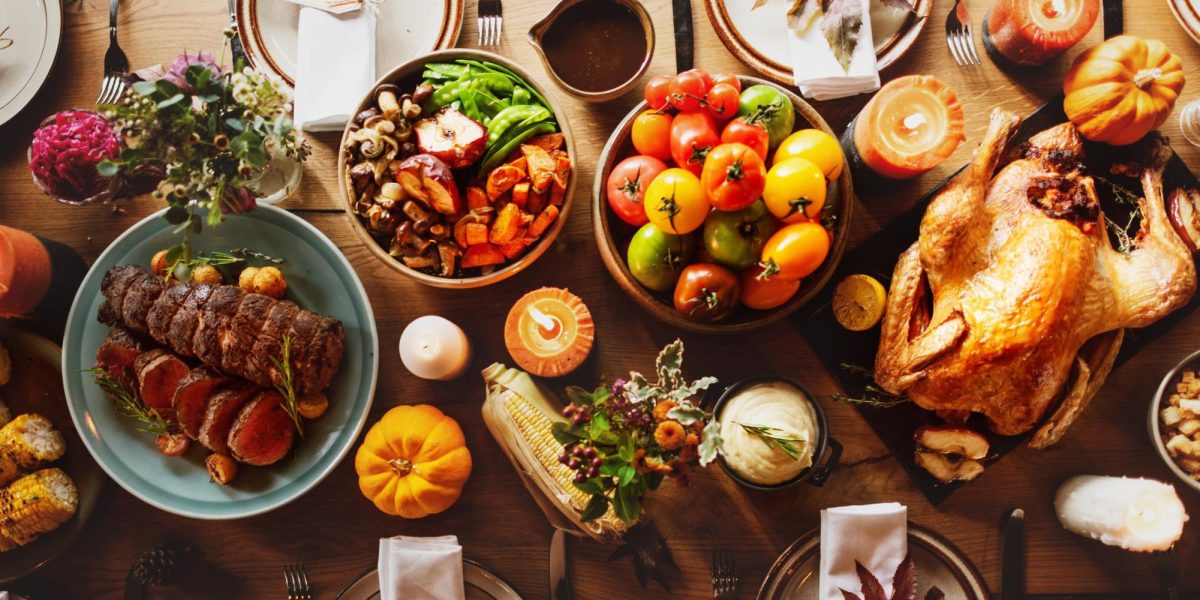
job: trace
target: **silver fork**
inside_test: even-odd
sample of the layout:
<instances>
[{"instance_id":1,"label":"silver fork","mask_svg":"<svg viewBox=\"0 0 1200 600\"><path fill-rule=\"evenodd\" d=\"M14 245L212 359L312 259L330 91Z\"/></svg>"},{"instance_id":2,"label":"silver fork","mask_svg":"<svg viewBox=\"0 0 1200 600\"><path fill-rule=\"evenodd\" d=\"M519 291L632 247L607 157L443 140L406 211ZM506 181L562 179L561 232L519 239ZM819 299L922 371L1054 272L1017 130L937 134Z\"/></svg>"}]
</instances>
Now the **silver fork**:
<instances>
[{"instance_id":1,"label":"silver fork","mask_svg":"<svg viewBox=\"0 0 1200 600\"><path fill-rule=\"evenodd\" d=\"M284 577L287 593L287 600L312 600L314 598L305 567L301 564L292 563L283 565Z\"/></svg>"},{"instance_id":2,"label":"silver fork","mask_svg":"<svg viewBox=\"0 0 1200 600\"><path fill-rule=\"evenodd\" d=\"M104 64L105 73L102 83L101 91L97 100L97 104L111 104L117 102L122 96L128 84L125 77L129 70L129 63L127 57L120 47L117 40L117 19L119 0L111 0L109 25L110 45L105 55Z\"/></svg>"},{"instance_id":3,"label":"silver fork","mask_svg":"<svg viewBox=\"0 0 1200 600\"><path fill-rule=\"evenodd\" d=\"M715 600L728 600L736 598L737 593L738 579L733 551L727 548L722 548L713 551L712 578L713 596Z\"/></svg>"},{"instance_id":4,"label":"silver fork","mask_svg":"<svg viewBox=\"0 0 1200 600\"><path fill-rule=\"evenodd\" d=\"M495 47L500 46L503 20L501 0L479 0L477 8L477 18L479 41L480 47Z\"/></svg>"},{"instance_id":5,"label":"silver fork","mask_svg":"<svg viewBox=\"0 0 1200 600\"><path fill-rule=\"evenodd\" d=\"M946 21L946 37L947 45L956 63L961 66L981 65L980 58L976 51L970 17L965 4L962 0L956 0L954 6L948 14Z\"/></svg>"}]
</instances>

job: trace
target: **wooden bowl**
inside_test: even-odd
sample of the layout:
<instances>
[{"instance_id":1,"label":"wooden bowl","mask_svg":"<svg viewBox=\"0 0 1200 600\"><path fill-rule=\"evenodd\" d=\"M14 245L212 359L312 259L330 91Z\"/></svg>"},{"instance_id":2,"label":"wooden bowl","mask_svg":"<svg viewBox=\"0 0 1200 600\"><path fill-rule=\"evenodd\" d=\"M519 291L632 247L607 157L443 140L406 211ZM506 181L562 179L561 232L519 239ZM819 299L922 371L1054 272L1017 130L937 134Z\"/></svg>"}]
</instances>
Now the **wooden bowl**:
<instances>
[{"instance_id":1,"label":"wooden bowl","mask_svg":"<svg viewBox=\"0 0 1200 600\"><path fill-rule=\"evenodd\" d=\"M579 159L575 150L574 139L564 110L551 93L523 68L505 57L484 51L464 49L448 49L430 53L413 59L393 69L377 81L351 114L356 114L372 105L375 88L384 83L394 83L405 89L413 88L418 83L425 64L432 62L452 62L458 59L468 59L492 62L513 71L527 82L547 99L559 128L565 139L565 148L572 161L571 174L559 215L539 240L517 259L486 275L458 278L447 278L429 274L410 268L394 257L373 237L355 212L353 195L346 185L347 156L346 145L350 131L349 123L344 131L338 154L338 184L344 203L344 210L355 234L378 259L397 272L426 285L444 288L474 288L493 284L513 276L527 268L551 247L568 219L577 184L577 163Z\"/></svg>"},{"instance_id":2,"label":"wooden bowl","mask_svg":"<svg viewBox=\"0 0 1200 600\"><path fill-rule=\"evenodd\" d=\"M837 181L830 184L825 213L834 216L833 237L829 255L819 269L803 280L800 290L785 304L770 310L753 310L741 305L729 316L718 322L704 323L688 320L676 312L669 292L657 293L645 288L632 276L625 258L628 243L637 229L618 219L608 206L604 187L612 168L621 160L636 153L630 139L632 124L637 115L648 107L644 100L630 111L610 136L601 153L593 186L592 203L593 232L604 264L622 289L647 311L662 320L679 328L700 333L738 333L753 330L784 318L812 299L831 279L846 248L853 207L855 200L849 168L844 168ZM743 88L760 84L772 85L789 97L795 107L797 119L795 129L817 128L837 138L822 117L807 103L791 91L758 78L741 76Z\"/></svg>"}]
</instances>

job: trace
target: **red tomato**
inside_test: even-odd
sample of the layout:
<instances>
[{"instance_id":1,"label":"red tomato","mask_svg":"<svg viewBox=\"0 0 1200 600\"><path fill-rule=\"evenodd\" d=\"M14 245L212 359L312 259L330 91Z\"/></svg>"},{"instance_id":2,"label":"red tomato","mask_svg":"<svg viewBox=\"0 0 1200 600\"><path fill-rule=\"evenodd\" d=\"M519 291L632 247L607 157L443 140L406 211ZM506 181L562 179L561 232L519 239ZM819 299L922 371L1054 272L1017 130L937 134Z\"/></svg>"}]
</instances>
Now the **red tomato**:
<instances>
[{"instance_id":1,"label":"red tomato","mask_svg":"<svg viewBox=\"0 0 1200 600\"><path fill-rule=\"evenodd\" d=\"M723 83L713 85L706 94L705 101L705 109L715 120L723 122L732 118L737 114L739 107L739 93L737 89L727 84Z\"/></svg>"},{"instance_id":2,"label":"red tomato","mask_svg":"<svg viewBox=\"0 0 1200 600\"><path fill-rule=\"evenodd\" d=\"M759 199L765 186L766 170L764 162L755 151L746 145L733 143L719 145L711 151L704 162L701 183L711 205L719 210L728 211L740 210L749 206Z\"/></svg>"},{"instance_id":3,"label":"red tomato","mask_svg":"<svg viewBox=\"0 0 1200 600\"><path fill-rule=\"evenodd\" d=\"M743 271L739 277L742 288L740 300L743 305L756 310L765 310L775 308L782 305L791 299L800 288L801 283L800 279L787 279L780 277L761 277L765 269L761 266L755 266Z\"/></svg>"},{"instance_id":4,"label":"red tomato","mask_svg":"<svg viewBox=\"0 0 1200 600\"><path fill-rule=\"evenodd\" d=\"M698 76L703 82L705 91L712 87L714 83L712 76L703 68L693 68L685 72Z\"/></svg>"},{"instance_id":5,"label":"red tomato","mask_svg":"<svg viewBox=\"0 0 1200 600\"><path fill-rule=\"evenodd\" d=\"M670 91L670 86L673 78L668 75L661 75L653 78L647 83L644 89L644 96L646 101L653 110L660 110L668 105L668 98Z\"/></svg>"},{"instance_id":6,"label":"red tomato","mask_svg":"<svg viewBox=\"0 0 1200 600\"><path fill-rule=\"evenodd\" d=\"M662 160L669 160L672 156L672 148L673 118L668 114L647 110L638 115L633 123L631 135L633 145L639 154L650 156Z\"/></svg>"},{"instance_id":7,"label":"red tomato","mask_svg":"<svg viewBox=\"0 0 1200 600\"><path fill-rule=\"evenodd\" d=\"M645 192L650 183L656 176L668 168L664 162L651 156L637 155L624 159L613 168L608 177L606 187L609 206L620 219L631 225L639 227L649 221L643 206Z\"/></svg>"},{"instance_id":8,"label":"red tomato","mask_svg":"<svg viewBox=\"0 0 1200 600\"><path fill-rule=\"evenodd\" d=\"M705 159L711 149L719 144L719 139L713 119L705 112L689 112L677 115L671 125L670 134L670 155L679 167L686 169L698 176L702 173Z\"/></svg>"},{"instance_id":9,"label":"red tomato","mask_svg":"<svg viewBox=\"0 0 1200 600\"><path fill-rule=\"evenodd\" d=\"M673 299L676 311L688 320L702 322L711 322L720 320L729 315L736 307L741 291L738 276L723 267L712 264L695 263L684 268L677 282Z\"/></svg>"},{"instance_id":10,"label":"red tomato","mask_svg":"<svg viewBox=\"0 0 1200 600\"><path fill-rule=\"evenodd\" d=\"M738 117L728 123L721 133L720 140L722 144L731 143L738 143L746 145L752 149L765 161L769 151L769 132L760 125L749 123L745 117Z\"/></svg>"},{"instance_id":11,"label":"red tomato","mask_svg":"<svg viewBox=\"0 0 1200 600\"><path fill-rule=\"evenodd\" d=\"M714 85L723 83L731 85L740 93L741 91L741 81L736 75L728 73L721 73L712 78Z\"/></svg>"},{"instance_id":12,"label":"red tomato","mask_svg":"<svg viewBox=\"0 0 1200 600\"><path fill-rule=\"evenodd\" d=\"M700 109L704 100L707 89L705 81L700 73L694 69L676 75L671 82L669 100L671 106L681 111L695 111Z\"/></svg>"}]
</instances>

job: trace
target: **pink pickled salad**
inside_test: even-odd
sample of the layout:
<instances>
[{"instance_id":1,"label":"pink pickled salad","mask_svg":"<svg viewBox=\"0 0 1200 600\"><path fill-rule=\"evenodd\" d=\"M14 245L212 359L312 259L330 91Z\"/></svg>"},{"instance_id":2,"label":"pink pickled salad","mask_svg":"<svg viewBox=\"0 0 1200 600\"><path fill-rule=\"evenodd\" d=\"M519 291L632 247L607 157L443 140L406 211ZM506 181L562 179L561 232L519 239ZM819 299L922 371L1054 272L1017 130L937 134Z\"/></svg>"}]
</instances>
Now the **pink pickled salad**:
<instances>
[{"instance_id":1,"label":"pink pickled salad","mask_svg":"<svg viewBox=\"0 0 1200 600\"><path fill-rule=\"evenodd\" d=\"M52 121L35 131L30 151L29 166L35 177L47 187L52 194L68 199L79 200L94 196L110 184L97 173L97 164L106 158L116 158L120 150L120 142L117 134L102 116L94 112L78 110L69 110L57 113Z\"/></svg>"}]
</instances>

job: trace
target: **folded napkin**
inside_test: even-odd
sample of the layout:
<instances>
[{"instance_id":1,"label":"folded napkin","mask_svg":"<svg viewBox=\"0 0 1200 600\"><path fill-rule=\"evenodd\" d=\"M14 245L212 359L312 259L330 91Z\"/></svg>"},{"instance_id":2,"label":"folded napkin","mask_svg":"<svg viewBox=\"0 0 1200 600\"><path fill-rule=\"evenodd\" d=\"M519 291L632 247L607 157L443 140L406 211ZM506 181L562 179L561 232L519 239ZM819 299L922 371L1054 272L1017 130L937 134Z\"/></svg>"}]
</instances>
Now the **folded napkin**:
<instances>
[{"instance_id":1,"label":"folded napkin","mask_svg":"<svg viewBox=\"0 0 1200 600\"><path fill-rule=\"evenodd\" d=\"M843 600L842 589L861 596L861 584L855 568L855 561L861 563L876 576L885 591L891 595L895 570L907 555L907 515L905 506L895 502L830 508L821 511L820 544L820 574L819 587L821 600Z\"/></svg>"},{"instance_id":2,"label":"folded napkin","mask_svg":"<svg viewBox=\"0 0 1200 600\"><path fill-rule=\"evenodd\" d=\"M464 590L462 564L462 550L455 535L427 538L403 536L381 539L378 571L380 582L380 595L382 600L464 600Z\"/></svg>"},{"instance_id":3,"label":"folded napkin","mask_svg":"<svg viewBox=\"0 0 1200 600\"><path fill-rule=\"evenodd\" d=\"M295 86L295 121L300 128L307 131L340 131L351 118L361 98L368 93L375 81L375 37L376 17L373 11L365 9L337 16L323 10L306 6L300 9L298 30L297 67Z\"/></svg>"},{"instance_id":4,"label":"folded napkin","mask_svg":"<svg viewBox=\"0 0 1200 600\"><path fill-rule=\"evenodd\" d=\"M843 68L835 56L821 28L821 17L813 20L813 13L819 10L819 2L808 2L803 12L788 19L788 38L791 52L795 84L805 97L821 100L840 98L877 90L880 86L872 33L869 0L860 0L862 7L862 21L848 70Z\"/></svg>"}]
</instances>

